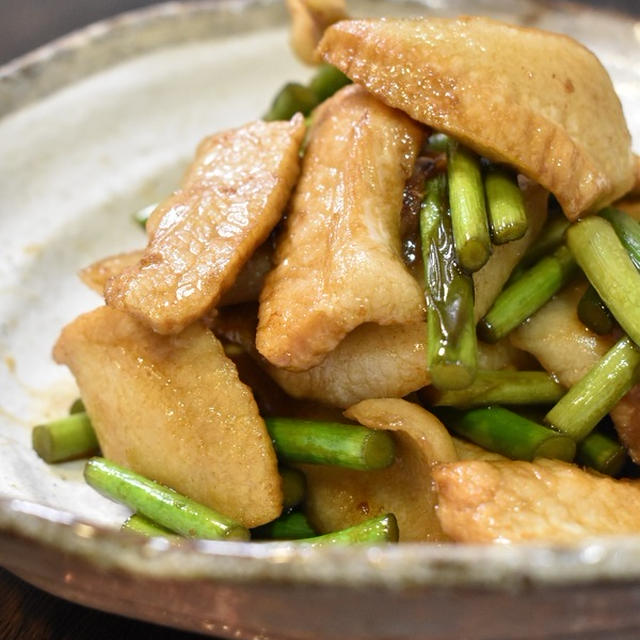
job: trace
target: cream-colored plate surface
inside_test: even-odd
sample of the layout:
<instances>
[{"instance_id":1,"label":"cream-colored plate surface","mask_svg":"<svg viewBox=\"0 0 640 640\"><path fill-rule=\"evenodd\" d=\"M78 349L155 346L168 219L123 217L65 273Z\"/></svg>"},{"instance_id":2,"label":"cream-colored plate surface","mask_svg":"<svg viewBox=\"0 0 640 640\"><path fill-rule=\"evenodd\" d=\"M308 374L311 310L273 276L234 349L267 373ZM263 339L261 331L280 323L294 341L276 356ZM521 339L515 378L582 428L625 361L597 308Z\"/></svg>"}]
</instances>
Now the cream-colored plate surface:
<instances>
[{"instance_id":1,"label":"cream-colored plate surface","mask_svg":"<svg viewBox=\"0 0 640 640\"><path fill-rule=\"evenodd\" d=\"M188 158L204 135L254 119L264 112L276 90L287 80L305 80L311 73L296 62L288 49L285 12L280 2L239 1L168 4L101 23L37 51L0 69L0 430L0 530L47 546L77 548L90 560L100 554L127 570L188 578L205 546L171 553L155 550L149 563L139 543L123 554L119 538L87 535L79 545L72 516L100 525L118 526L128 511L96 495L81 482L79 462L49 468L30 449L30 426L65 412L77 393L69 372L53 364L49 353L61 327L79 313L101 304L99 297L85 288L74 275L80 267L108 254L144 245L144 235L131 220L131 212L158 199L173 189ZM471 582L498 585L525 574L538 581L591 580L607 575L640 580L640 538L612 546L608 541L566 554L555 550L512 550L428 549L408 546L375 553L323 554L229 548L230 558L244 557L242 562L203 564L205 576L235 578L241 575L255 581L266 574L277 580L322 581L329 584L428 584L438 579L437 560L456 563L453 583ZM370 2L352 3L353 14L417 15L426 11L439 14L482 13L572 34L593 49L610 71L622 101L638 151L640 144L640 29L626 18L567 6L560 11L529 1L438 2ZM11 500L22 500L63 510L69 517ZM21 572L20 562L15 566L0 554L0 561Z\"/></svg>"}]
</instances>

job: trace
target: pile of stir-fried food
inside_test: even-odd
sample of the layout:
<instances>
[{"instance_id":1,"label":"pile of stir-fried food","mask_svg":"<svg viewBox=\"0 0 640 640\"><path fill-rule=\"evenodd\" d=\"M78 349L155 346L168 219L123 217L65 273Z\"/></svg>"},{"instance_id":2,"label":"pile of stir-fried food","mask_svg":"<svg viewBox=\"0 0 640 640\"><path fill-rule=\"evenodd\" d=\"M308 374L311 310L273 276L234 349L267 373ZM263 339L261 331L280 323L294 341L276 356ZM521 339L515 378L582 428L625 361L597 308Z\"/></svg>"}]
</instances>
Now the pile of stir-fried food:
<instances>
[{"instance_id":1,"label":"pile of stir-fried food","mask_svg":"<svg viewBox=\"0 0 640 640\"><path fill-rule=\"evenodd\" d=\"M310 83L285 85L266 118L204 138L177 191L155 207L146 221L147 246L140 251L104 259L81 272L83 281L103 294L106 303L64 327L53 356L75 374L82 400L69 417L34 429L34 447L49 462L101 451L86 464L85 477L92 486L135 511L125 528L148 534L213 538L300 539L315 543L354 541L571 542L590 535L640 533L640 480L629 479L640 457L640 227L633 198L638 189L638 166L620 104L607 74L593 54L568 37L479 18L346 20L340 4L292 1L295 48L319 66Z\"/></svg>"}]
</instances>

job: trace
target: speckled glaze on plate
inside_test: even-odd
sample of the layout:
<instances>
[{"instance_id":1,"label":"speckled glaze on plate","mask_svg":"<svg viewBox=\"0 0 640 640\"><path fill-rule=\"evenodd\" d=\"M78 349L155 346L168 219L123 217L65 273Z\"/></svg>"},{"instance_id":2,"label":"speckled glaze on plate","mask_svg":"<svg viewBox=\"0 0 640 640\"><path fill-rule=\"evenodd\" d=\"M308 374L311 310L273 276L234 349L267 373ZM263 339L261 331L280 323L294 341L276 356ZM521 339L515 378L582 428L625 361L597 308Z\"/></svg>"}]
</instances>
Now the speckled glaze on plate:
<instances>
[{"instance_id":1,"label":"speckled glaze on plate","mask_svg":"<svg viewBox=\"0 0 640 640\"><path fill-rule=\"evenodd\" d=\"M396 545L382 548L310 549L287 543L266 544L187 542L176 548L161 540L144 540L116 531L127 511L97 495L81 482L81 463L47 467L30 451L29 426L64 412L77 392L68 371L51 363L50 349L62 325L101 302L74 277L78 268L105 255L144 244L144 237L130 219L130 212L169 193L200 137L251 120L263 112L278 87L288 79L305 79L310 74L293 59L287 48L286 16L281 2L246 0L166 4L128 14L91 26L0 68L0 218L2 237L0 268L0 564L39 587L79 603L146 620L223 637L295 640L318 638L476 639L537 638L638 638L640 632L640 537L592 540L573 547L515 546ZM383 2L371 0L349 3L354 15L397 15L478 13L570 33L595 51L612 75L638 149L640 80L639 27L624 17L563 5L561 9L530 1Z\"/></svg>"}]
</instances>

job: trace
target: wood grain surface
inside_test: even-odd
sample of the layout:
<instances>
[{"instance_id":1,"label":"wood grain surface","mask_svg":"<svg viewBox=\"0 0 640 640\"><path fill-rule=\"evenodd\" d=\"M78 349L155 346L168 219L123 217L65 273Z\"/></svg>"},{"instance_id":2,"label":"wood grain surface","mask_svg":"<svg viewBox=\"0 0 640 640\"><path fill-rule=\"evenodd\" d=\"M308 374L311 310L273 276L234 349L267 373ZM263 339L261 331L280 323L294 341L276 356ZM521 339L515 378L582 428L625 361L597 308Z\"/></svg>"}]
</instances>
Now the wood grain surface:
<instances>
[{"instance_id":1,"label":"wood grain surface","mask_svg":"<svg viewBox=\"0 0 640 640\"><path fill-rule=\"evenodd\" d=\"M0 568L0 640L144 640L148 638L163 640L186 640L200 636L160 627L89 609L67 602L36 589ZM154 3L153 0L0 0L0 64L81 26L119 12ZM640 3L636 0L592 0L584 4L623 11L640 16ZM629 639L638 637L635 631L615 637Z\"/></svg>"}]
</instances>

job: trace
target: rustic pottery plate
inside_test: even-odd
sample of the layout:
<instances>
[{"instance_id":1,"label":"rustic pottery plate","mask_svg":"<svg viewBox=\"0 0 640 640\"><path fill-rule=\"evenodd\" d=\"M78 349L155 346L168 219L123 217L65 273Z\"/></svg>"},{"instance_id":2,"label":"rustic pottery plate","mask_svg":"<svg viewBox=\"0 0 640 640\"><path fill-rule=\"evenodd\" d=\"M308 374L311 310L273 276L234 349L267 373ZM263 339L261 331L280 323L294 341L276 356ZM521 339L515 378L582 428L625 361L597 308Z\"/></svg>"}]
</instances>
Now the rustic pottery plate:
<instances>
[{"instance_id":1,"label":"rustic pottery plate","mask_svg":"<svg viewBox=\"0 0 640 640\"><path fill-rule=\"evenodd\" d=\"M396 545L383 548L307 549L286 543L269 544L189 542L177 549L160 540L145 541L116 531L128 512L94 493L82 483L79 462L49 468L30 449L30 425L63 413L77 393L68 371L51 363L50 350L61 327L79 313L99 305L99 299L76 280L77 269L100 257L143 244L143 237L129 213L169 193L199 139L209 132L244 123L263 113L275 91L287 79L306 79L310 72L295 62L287 47L286 18L283 3L263 0L223 0L218 2L165 4L98 23L0 68L0 216L2 235L0 267L0 564L32 583L62 597L97 608L159 623L229 638L413 638L498 638L638 637L640 621L640 537L599 539L573 547L519 546ZM353 15L480 13L572 34L596 51L613 76L637 145L640 140L640 26L622 16L522 0L387 2L352 2Z\"/></svg>"}]
</instances>

